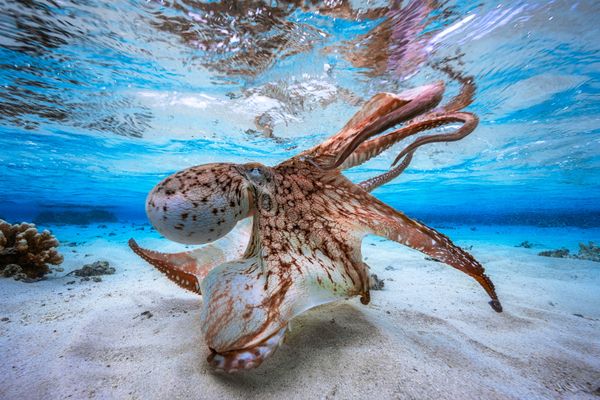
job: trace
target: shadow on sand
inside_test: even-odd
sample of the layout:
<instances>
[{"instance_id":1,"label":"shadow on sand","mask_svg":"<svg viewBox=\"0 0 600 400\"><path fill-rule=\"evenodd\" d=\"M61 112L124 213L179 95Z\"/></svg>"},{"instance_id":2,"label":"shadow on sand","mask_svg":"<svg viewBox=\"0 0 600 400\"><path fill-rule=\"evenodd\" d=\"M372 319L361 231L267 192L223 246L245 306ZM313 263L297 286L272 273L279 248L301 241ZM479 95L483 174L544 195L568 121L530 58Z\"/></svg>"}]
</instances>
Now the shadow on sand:
<instances>
[{"instance_id":1,"label":"shadow on sand","mask_svg":"<svg viewBox=\"0 0 600 400\"><path fill-rule=\"evenodd\" d=\"M293 382L321 371L343 368L340 364L342 359L348 361L348 355L355 347L374 346L380 336L378 329L367 320L359 308L348 302L338 302L318 307L294 319L288 332L284 343L271 358L266 360L258 369L228 375L223 373L212 372L215 380L230 391L247 395L266 393L275 393L283 390ZM358 352L356 363L360 363Z\"/></svg>"}]
</instances>

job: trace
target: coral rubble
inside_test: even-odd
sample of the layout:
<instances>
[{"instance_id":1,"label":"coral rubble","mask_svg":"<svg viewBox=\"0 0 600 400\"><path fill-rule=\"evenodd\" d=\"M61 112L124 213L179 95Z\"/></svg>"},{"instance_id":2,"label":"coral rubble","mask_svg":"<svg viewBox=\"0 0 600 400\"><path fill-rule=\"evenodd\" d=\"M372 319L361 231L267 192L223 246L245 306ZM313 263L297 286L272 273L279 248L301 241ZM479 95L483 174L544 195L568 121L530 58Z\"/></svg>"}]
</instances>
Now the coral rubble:
<instances>
[{"instance_id":1,"label":"coral rubble","mask_svg":"<svg viewBox=\"0 0 600 400\"><path fill-rule=\"evenodd\" d=\"M569 250L565 248L554 250L542 251L537 255L549 257L566 258L570 258L600 262L600 246L598 246L593 242L590 241L587 246L583 243L579 243L579 250L578 254L570 254Z\"/></svg>"},{"instance_id":2,"label":"coral rubble","mask_svg":"<svg viewBox=\"0 0 600 400\"><path fill-rule=\"evenodd\" d=\"M63 262L63 257L56 249L59 245L58 240L48 231L39 232L34 224L24 223L13 225L3 220L0 220L0 272L3 276L7 277L11 276L18 280L35 280L41 278L50 271L48 264L58 265Z\"/></svg>"},{"instance_id":3,"label":"coral rubble","mask_svg":"<svg viewBox=\"0 0 600 400\"><path fill-rule=\"evenodd\" d=\"M97 282L101 281L100 275L109 275L115 273L115 268L109 266L109 263L106 261L97 261L90 264L86 264L81 268L68 273L80 277L82 281L84 280L86 281L91 279Z\"/></svg>"},{"instance_id":4,"label":"coral rubble","mask_svg":"<svg viewBox=\"0 0 600 400\"><path fill-rule=\"evenodd\" d=\"M371 274L370 275L370 289L373 290L383 290L385 283L382 279L379 279L377 275L373 273Z\"/></svg>"},{"instance_id":5,"label":"coral rubble","mask_svg":"<svg viewBox=\"0 0 600 400\"><path fill-rule=\"evenodd\" d=\"M598 262L600 262L600 246L598 246L593 242L590 241L587 246L583 243L579 243L579 252L576 257L580 259L588 260Z\"/></svg>"},{"instance_id":6,"label":"coral rubble","mask_svg":"<svg viewBox=\"0 0 600 400\"><path fill-rule=\"evenodd\" d=\"M566 258L570 257L570 252L569 250L565 248L560 248L562 249L543 251L538 253L539 256L551 257L560 258Z\"/></svg>"}]
</instances>

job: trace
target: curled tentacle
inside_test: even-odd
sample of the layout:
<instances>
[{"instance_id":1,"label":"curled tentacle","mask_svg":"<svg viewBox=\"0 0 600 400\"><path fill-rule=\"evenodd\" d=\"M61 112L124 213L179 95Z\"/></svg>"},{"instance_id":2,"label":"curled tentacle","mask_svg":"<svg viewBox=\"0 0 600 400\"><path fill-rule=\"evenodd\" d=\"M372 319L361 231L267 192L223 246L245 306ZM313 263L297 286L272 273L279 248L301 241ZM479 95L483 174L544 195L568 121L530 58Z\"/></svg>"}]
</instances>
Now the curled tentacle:
<instances>
[{"instance_id":1,"label":"curled tentacle","mask_svg":"<svg viewBox=\"0 0 600 400\"><path fill-rule=\"evenodd\" d=\"M341 166L341 169L347 169L359 165L380 154L395 144L410 136L414 135L420 132L451 123L464 121L455 117L459 114L467 114L472 117L477 118L473 115L468 113L451 113L453 114L435 115L429 115L412 123L407 126L388 133L382 136L367 141L360 145L352 155L348 157ZM465 133L461 133L465 136L473 130L476 126L476 120L474 126L469 126L470 130ZM406 151L402 156L406 155L409 151ZM468 118L465 115L464 119Z\"/></svg>"},{"instance_id":2,"label":"curled tentacle","mask_svg":"<svg viewBox=\"0 0 600 400\"><path fill-rule=\"evenodd\" d=\"M220 353L211 348L211 353L207 360L216 370L223 371L229 373L255 368L262 364L263 361L275 352L283 340L288 326L286 326L268 338L250 348L229 351Z\"/></svg>"},{"instance_id":3,"label":"curled tentacle","mask_svg":"<svg viewBox=\"0 0 600 400\"><path fill-rule=\"evenodd\" d=\"M478 117L473 114L464 112L458 112L456 113L447 114L427 120L421 121L414 125L414 129L422 130L429 129L451 123L458 122L463 122L463 126L450 134L439 134L424 136L417 139L402 151L396 158L392 164L392 167L394 165L407 154L413 152L419 147L425 144L439 142L447 142L456 141L462 139L472 132L476 127L478 123Z\"/></svg>"},{"instance_id":4,"label":"curled tentacle","mask_svg":"<svg viewBox=\"0 0 600 400\"><path fill-rule=\"evenodd\" d=\"M391 181L400 175L408 166L412 160L413 152L409 152L405 157L403 161L399 165L384 173L361 182L358 185L366 191L369 192L382 185L387 183Z\"/></svg>"},{"instance_id":5,"label":"curled tentacle","mask_svg":"<svg viewBox=\"0 0 600 400\"><path fill-rule=\"evenodd\" d=\"M457 122L464 122L464 125L454 133L450 134L445 134L431 135L418 139L401 152L392 165L394 165L402 158L404 158L401 164L394 168L382 174L364 181L358 185L369 192L377 187L389 182L401 174L407 167L411 161L415 150L422 145L435 142L446 142L458 140L463 138L473 131L477 125L478 120L475 115L468 113L453 113L451 114L436 116L431 116L427 119L423 119L408 126L389 133L385 135L368 141L362 144L355 152L352 156L347 159L341 168L349 168L356 166L387 149L396 143L419 132L447 124Z\"/></svg>"},{"instance_id":6,"label":"curled tentacle","mask_svg":"<svg viewBox=\"0 0 600 400\"><path fill-rule=\"evenodd\" d=\"M321 144L301 154L300 157L311 157L314 163L327 170L335 169L341 166L350 155L366 140L394 126L411 119L434 108L441 100L445 85L441 82L416 88L397 95L386 93L378 94L368 101L363 107L344 127L340 132Z\"/></svg>"},{"instance_id":7,"label":"curled tentacle","mask_svg":"<svg viewBox=\"0 0 600 400\"><path fill-rule=\"evenodd\" d=\"M458 94L447 103L428 114L416 117L407 123L407 126L376 138L365 141L351 154L344 161L339 168L343 170L359 165L378 155L400 141L421 131L456 121L444 117L452 117L456 112L472 103L476 87L472 77L463 75L448 66L436 66L440 71L444 72L462 85ZM434 142L458 140L470 133L478 125L475 115L469 114L468 121L463 121L467 126L455 135L447 135L430 136L428 141L423 142L419 141L413 144L412 150L408 148L399 155L392 165L394 165L404 156L403 162L398 166L385 173L362 182L359 185L369 191L394 179L402 173L411 161L414 150L422 144ZM359 114L354 117L358 118Z\"/></svg>"},{"instance_id":8,"label":"curled tentacle","mask_svg":"<svg viewBox=\"0 0 600 400\"><path fill-rule=\"evenodd\" d=\"M432 85L423 90L421 90L405 104L393 111L383 118L380 118L368 123L364 128L356 134L334 161L332 165L328 166L327 169L331 169L338 168L356 149L360 144L371 137L380 133L401 122L409 120L429 110L439 103L444 89L444 85Z\"/></svg>"},{"instance_id":9,"label":"curled tentacle","mask_svg":"<svg viewBox=\"0 0 600 400\"><path fill-rule=\"evenodd\" d=\"M405 128L399 129L379 137L371 139L361 144L344 162L340 167L343 170L351 168L360 165L374 157L375 157L410 135L418 133L418 131L409 131L410 126Z\"/></svg>"}]
</instances>

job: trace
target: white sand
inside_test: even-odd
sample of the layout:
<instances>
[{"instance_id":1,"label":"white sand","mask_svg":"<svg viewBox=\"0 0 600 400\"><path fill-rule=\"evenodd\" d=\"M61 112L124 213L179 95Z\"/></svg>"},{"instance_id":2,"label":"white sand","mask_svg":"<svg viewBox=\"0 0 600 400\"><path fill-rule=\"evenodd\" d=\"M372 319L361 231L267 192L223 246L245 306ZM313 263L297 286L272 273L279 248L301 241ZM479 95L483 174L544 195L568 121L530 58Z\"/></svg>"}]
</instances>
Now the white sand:
<instances>
[{"instance_id":1,"label":"white sand","mask_svg":"<svg viewBox=\"0 0 600 400\"><path fill-rule=\"evenodd\" d=\"M467 276L441 264L425 260L421 254L375 237L364 242L364 255L375 273L386 280L385 290L373 292L371 305L363 306L355 299L319 307L295 319L285 344L257 370L228 376L212 372L205 360L209 353L200 332L199 309L202 299L180 289L131 252L126 245L127 237L138 237L142 245L162 250L174 247L166 241L146 237L145 233L124 225L111 225L107 229L57 228L59 239L87 241L75 247L63 247L65 273L86 263L105 258L118 270L98 284L56 274L45 281L28 284L0 278L0 319L8 317L10 321L0 321L0 399L61 399L65 398L166 399L190 398L199 399L339 398L460 399L588 399L600 395L600 263L539 257L536 249L525 249L476 241L459 241L460 245L474 244L472 251L495 282L506 312L498 315L490 309L484 292ZM95 238L113 230L117 236ZM141 315L145 310L153 313L151 318Z\"/></svg>"}]
</instances>

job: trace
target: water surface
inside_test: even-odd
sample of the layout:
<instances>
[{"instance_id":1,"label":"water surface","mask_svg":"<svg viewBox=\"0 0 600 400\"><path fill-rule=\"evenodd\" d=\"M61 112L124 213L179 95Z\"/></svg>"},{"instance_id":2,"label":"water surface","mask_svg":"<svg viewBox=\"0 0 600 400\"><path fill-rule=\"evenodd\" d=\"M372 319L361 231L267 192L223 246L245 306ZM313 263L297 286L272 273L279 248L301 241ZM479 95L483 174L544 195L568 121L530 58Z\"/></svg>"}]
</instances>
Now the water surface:
<instances>
[{"instance_id":1,"label":"water surface","mask_svg":"<svg viewBox=\"0 0 600 400\"><path fill-rule=\"evenodd\" d=\"M126 218L142 218L146 192L164 176L192 165L216 161L277 163L337 132L367 98L381 91L395 92L439 79L446 81L448 98L457 92L460 85L443 71L445 67L473 79L477 86L475 102L467 108L482 120L476 131L460 142L430 145L419 149L410 168L395 181L377 190L374 194L398 208L423 219L523 224L596 226L600 224L600 101L599 4L594 1L483 2L479 1L415 1L399 3L344 2L271 2L129 1L29 1L3 1L0 22L0 215L8 219L31 218L40 210L79 206L106 206ZM350 178L357 181L385 171L404 144L399 144L375 160L348 172Z\"/></svg>"}]
</instances>

